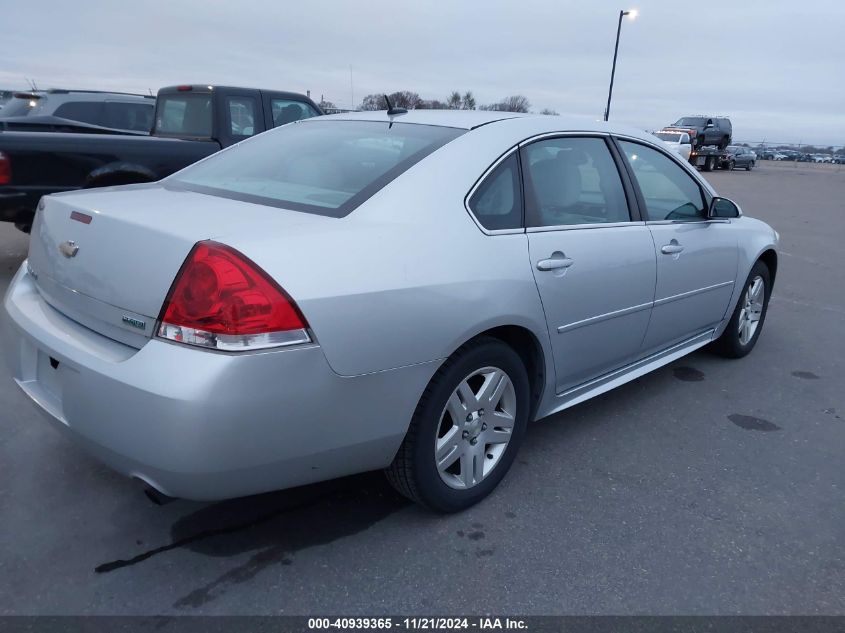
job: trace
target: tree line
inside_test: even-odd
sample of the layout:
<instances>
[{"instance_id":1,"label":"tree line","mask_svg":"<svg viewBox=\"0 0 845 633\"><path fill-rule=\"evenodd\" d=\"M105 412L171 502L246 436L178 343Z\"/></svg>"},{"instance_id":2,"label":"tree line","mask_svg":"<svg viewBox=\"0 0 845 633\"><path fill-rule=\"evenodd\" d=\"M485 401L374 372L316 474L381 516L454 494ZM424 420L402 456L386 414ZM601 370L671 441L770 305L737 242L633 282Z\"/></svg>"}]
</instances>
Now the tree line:
<instances>
[{"instance_id":1,"label":"tree line","mask_svg":"<svg viewBox=\"0 0 845 633\"><path fill-rule=\"evenodd\" d=\"M409 110L418 109L484 110L524 113L530 112L531 104L527 97L520 95L509 96L495 103L479 105L471 91L464 92L454 91L443 100L435 99L424 99L416 92L404 90L394 92L388 95L391 105ZM365 97L358 107L360 111L387 110L387 106L384 94L371 94ZM556 111L549 109L542 109L540 114L557 115ZM335 104L323 101L320 105L325 108L333 108Z\"/></svg>"}]
</instances>

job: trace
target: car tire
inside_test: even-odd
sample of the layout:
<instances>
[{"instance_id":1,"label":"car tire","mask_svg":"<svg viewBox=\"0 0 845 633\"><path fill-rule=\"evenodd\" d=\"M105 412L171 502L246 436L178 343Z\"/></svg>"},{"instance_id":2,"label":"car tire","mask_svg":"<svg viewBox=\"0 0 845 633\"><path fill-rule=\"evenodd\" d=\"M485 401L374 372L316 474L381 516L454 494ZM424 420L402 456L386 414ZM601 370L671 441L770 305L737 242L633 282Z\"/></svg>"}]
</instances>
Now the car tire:
<instances>
[{"instance_id":1,"label":"car tire","mask_svg":"<svg viewBox=\"0 0 845 633\"><path fill-rule=\"evenodd\" d=\"M439 368L422 395L402 444L392 463L385 471L388 481L403 495L427 508L444 513L460 511L482 500L495 488L510 468L525 433L530 409L530 391L528 375L520 356L508 345L493 337L481 337L462 346ZM487 393L499 394L499 400L486 400ZM482 403L493 409L485 411ZM441 454L443 458L440 466L437 460Z\"/></svg>"},{"instance_id":2,"label":"car tire","mask_svg":"<svg viewBox=\"0 0 845 633\"><path fill-rule=\"evenodd\" d=\"M757 261L749 273L732 316L724 332L712 345L714 351L727 358L741 358L747 355L753 349L762 330L766 315L771 291L771 278L769 269L763 261ZM762 284L761 288L755 292L755 287L758 282Z\"/></svg>"},{"instance_id":3,"label":"car tire","mask_svg":"<svg viewBox=\"0 0 845 633\"><path fill-rule=\"evenodd\" d=\"M746 166L746 171L751 171L755 166L755 165L754 161L750 161Z\"/></svg>"},{"instance_id":4,"label":"car tire","mask_svg":"<svg viewBox=\"0 0 845 633\"><path fill-rule=\"evenodd\" d=\"M728 136L724 136L720 141L718 145L718 149L722 150L726 149L730 143L730 139Z\"/></svg>"},{"instance_id":5,"label":"car tire","mask_svg":"<svg viewBox=\"0 0 845 633\"><path fill-rule=\"evenodd\" d=\"M717 167L718 163L715 157L709 155L705 160L703 167L703 171L708 172L713 170Z\"/></svg>"},{"instance_id":6,"label":"car tire","mask_svg":"<svg viewBox=\"0 0 845 633\"><path fill-rule=\"evenodd\" d=\"M728 162L728 170L732 171L735 167L735 161L732 160Z\"/></svg>"}]
</instances>

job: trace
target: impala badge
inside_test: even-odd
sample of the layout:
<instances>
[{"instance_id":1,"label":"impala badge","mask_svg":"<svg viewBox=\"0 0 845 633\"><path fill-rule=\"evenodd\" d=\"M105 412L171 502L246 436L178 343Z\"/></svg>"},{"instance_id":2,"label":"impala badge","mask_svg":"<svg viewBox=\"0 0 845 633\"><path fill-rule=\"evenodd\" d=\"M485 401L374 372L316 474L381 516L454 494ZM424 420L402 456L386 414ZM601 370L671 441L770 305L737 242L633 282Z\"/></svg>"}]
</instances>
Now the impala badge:
<instances>
[{"instance_id":1,"label":"impala badge","mask_svg":"<svg viewBox=\"0 0 845 633\"><path fill-rule=\"evenodd\" d=\"M72 258L76 256L80 247L72 240L68 240L60 244L58 248L62 255L67 258Z\"/></svg>"},{"instance_id":2,"label":"impala badge","mask_svg":"<svg viewBox=\"0 0 845 633\"><path fill-rule=\"evenodd\" d=\"M126 315L122 315L122 322L131 326L138 329L145 330L145 321L141 320Z\"/></svg>"}]
</instances>

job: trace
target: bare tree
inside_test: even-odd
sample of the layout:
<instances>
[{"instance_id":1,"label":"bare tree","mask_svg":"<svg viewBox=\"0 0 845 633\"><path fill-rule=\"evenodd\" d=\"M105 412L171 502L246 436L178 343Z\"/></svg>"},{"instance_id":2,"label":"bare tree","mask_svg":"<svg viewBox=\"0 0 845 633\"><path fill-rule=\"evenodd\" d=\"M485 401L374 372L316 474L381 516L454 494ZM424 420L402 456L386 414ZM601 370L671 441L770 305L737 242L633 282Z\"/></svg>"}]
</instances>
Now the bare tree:
<instances>
[{"instance_id":1,"label":"bare tree","mask_svg":"<svg viewBox=\"0 0 845 633\"><path fill-rule=\"evenodd\" d=\"M417 105L416 109L449 109L449 105L436 99L430 100L420 100L419 104Z\"/></svg>"},{"instance_id":2,"label":"bare tree","mask_svg":"<svg viewBox=\"0 0 845 633\"><path fill-rule=\"evenodd\" d=\"M418 93L410 91L398 91L390 94L389 98L392 106L411 110L417 108L421 101L421 99Z\"/></svg>"},{"instance_id":3,"label":"bare tree","mask_svg":"<svg viewBox=\"0 0 845 633\"><path fill-rule=\"evenodd\" d=\"M446 105L448 109L461 109L462 100L459 91L453 91L449 96L446 101Z\"/></svg>"},{"instance_id":4,"label":"bare tree","mask_svg":"<svg viewBox=\"0 0 845 633\"><path fill-rule=\"evenodd\" d=\"M461 102L461 108L465 110L476 110L476 101L471 91L467 91L463 96Z\"/></svg>"},{"instance_id":5,"label":"bare tree","mask_svg":"<svg viewBox=\"0 0 845 633\"><path fill-rule=\"evenodd\" d=\"M513 95L506 98L497 103L480 106L479 110L500 111L524 113L528 113L530 110L530 103L528 99L521 95Z\"/></svg>"},{"instance_id":6,"label":"bare tree","mask_svg":"<svg viewBox=\"0 0 845 633\"><path fill-rule=\"evenodd\" d=\"M500 103L503 106L502 111L524 113L528 113L530 110L530 102L525 96L519 95L515 95L504 98Z\"/></svg>"},{"instance_id":7,"label":"bare tree","mask_svg":"<svg viewBox=\"0 0 845 633\"><path fill-rule=\"evenodd\" d=\"M380 94L370 94L365 97L359 106L359 110L367 111L380 110L385 110L388 109L384 100L384 95Z\"/></svg>"},{"instance_id":8,"label":"bare tree","mask_svg":"<svg viewBox=\"0 0 845 633\"><path fill-rule=\"evenodd\" d=\"M559 115L559 113L553 109L545 108L540 111L540 114L545 115Z\"/></svg>"}]
</instances>

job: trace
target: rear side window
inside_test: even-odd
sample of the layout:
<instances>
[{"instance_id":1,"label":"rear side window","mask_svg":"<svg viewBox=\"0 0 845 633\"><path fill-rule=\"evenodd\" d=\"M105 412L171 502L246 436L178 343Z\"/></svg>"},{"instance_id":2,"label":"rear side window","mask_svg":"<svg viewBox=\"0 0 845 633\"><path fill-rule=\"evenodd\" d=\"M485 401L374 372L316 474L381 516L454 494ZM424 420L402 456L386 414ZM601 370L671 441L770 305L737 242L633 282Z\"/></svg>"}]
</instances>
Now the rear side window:
<instances>
[{"instance_id":1,"label":"rear side window","mask_svg":"<svg viewBox=\"0 0 845 633\"><path fill-rule=\"evenodd\" d=\"M110 128L143 132L149 132L152 127L154 106L153 103L146 104L140 103L106 102L104 105L105 119L103 125Z\"/></svg>"},{"instance_id":2,"label":"rear side window","mask_svg":"<svg viewBox=\"0 0 845 633\"><path fill-rule=\"evenodd\" d=\"M626 141L619 142L633 170L646 204L647 219L651 221L670 220L701 220L707 216L702 191L691 175L671 159L658 151L643 145Z\"/></svg>"},{"instance_id":3,"label":"rear side window","mask_svg":"<svg viewBox=\"0 0 845 633\"><path fill-rule=\"evenodd\" d=\"M522 197L517 154L514 152L497 166L482 182L472 195L468 203L471 210L479 222L488 230L497 230L521 228L522 224Z\"/></svg>"},{"instance_id":4,"label":"rear side window","mask_svg":"<svg viewBox=\"0 0 845 633\"><path fill-rule=\"evenodd\" d=\"M271 99L271 105L274 127L301 120L317 116L318 112L308 104L300 101L280 99Z\"/></svg>"},{"instance_id":5,"label":"rear side window","mask_svg":"<svg viewBox=\"0 0 845 633\"><path fill-rule=\"evenodd\" d=\"M434 151L462 134L464 130L437 126L369 121L329 121L318 119L280 128L256 136L181 171L164 181L169 186L245 201L342 218L388 183Z\"/></svg>"},{"instance_id":6,"label":"rear side window","mask_svg":"<svg viewBox=\"0 0 845 633\"><path fill-rule=\"evenodd\" d=\"M155 129L157 133L164 134L195 137L212 137L212 102L210 94L194 93L173 94L161 95L158 100Z\"/></svg>"},{"instance_id":7,"label":"rear side window","mask_svg":"<svg viewBox=\"0 0 845 633\"><path fill-rule=\"evenodd\" d=\"M535 227L624 222L630 221L626 197L617 167L604 140L600 138L582 138L562 137L535 142L522 149L522 162L525 175L526 207L526 225Z\"/></svg>"},{"instance_id":8,"label":"rear side window","mask_svg":"<svg viewBox=\"0 0 845 633\"><path fill-rule=\"evenodd\" d=\"M241 136L245 137L255 135L256 100L251 97L237 96L239 97L228 97L226 101L229 115L230 127L230 132L232 136Z\"/></svg>"},{"instance_id":9,"label":"rear side window","mask_svg":"<svg viewBox=\"0 0 845 633\"><path fill-rule=\"evenodd\" d=\"M61 105L55 110L54 115L58 117L99 126L104 126L103 102L68 102Z\"/></svg>"}]
</instances>

